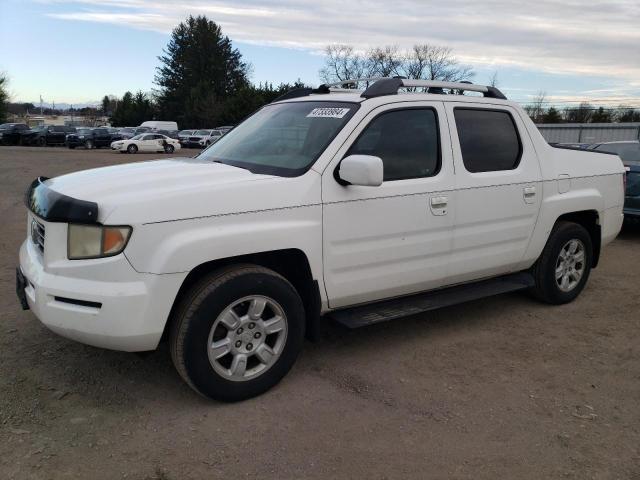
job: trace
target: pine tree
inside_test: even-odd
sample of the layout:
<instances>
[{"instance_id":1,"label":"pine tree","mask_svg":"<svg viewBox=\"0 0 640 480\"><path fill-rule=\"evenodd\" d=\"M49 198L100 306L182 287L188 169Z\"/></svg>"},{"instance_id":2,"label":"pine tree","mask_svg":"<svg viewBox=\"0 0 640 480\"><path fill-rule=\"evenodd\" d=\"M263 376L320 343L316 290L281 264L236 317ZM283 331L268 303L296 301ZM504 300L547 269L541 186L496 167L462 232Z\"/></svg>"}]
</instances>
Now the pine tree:
<instances>
[{"instance_id":1,"label":"pine tree","mask_svg":"<svg viewBox=\"0 0 640 480\"><path fill-rule=\"evenodd\" d=\"M247 74L250 67L242 60L240 52L233 48L231 41L224 35L217 24L203 16L190 16L173 30L171 38L163 55L159 57L161 65L157 70L155 82L160 88L156 95L161 119L177 121L181 128L195 128L213 127L220 119L225 117L224 109L226 102L248 86Z\"/></svg>"}]
</instances>

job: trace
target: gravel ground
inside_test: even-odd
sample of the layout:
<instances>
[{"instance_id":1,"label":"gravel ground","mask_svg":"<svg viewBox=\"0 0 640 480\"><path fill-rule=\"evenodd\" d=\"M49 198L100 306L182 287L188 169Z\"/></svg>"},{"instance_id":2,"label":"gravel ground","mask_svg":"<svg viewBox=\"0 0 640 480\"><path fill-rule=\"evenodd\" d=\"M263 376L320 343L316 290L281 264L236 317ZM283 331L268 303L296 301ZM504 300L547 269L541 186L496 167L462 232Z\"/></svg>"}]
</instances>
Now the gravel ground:
<instances>
[{"instance_id":1,"label":"gravel ground","mask_svg":"<svg viewBox=\"0 0 640 480\"><path fill-rule=\"evenodd\" d=\"M2 220L0 271L0 479L126 478L143 479L239 478L286 479L312 478L573 479L640 479L640 228L628 228L605 251L583 294L574 303L556 308L540 304L521 294L508 294L352 332L327 323L318 343L308 343L296 366L279 386L261 397L237 404L218 404L197 396L181 381L172 366L166 345L145 356L97 349L60 338L43 327L30 312L21 312L15 294L14 274L18 249L26 234L23 191L36 175L53 176L76 170L158 157L154 155L120 155L107 151L0 147L0 210Z\"/></svg>"}]
</instances>

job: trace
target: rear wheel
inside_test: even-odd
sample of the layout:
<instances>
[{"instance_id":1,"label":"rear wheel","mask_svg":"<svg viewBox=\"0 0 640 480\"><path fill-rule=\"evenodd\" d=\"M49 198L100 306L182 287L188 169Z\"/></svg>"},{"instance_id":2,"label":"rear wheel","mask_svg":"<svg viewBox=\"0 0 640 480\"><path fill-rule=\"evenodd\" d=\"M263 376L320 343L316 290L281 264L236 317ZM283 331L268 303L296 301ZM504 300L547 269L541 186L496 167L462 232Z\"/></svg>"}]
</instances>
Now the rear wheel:
<instances>
[{"instance_id":1,"label":"rear wheel","mask_svg":"<svg viewBox=\"0 0 640 480\"><path fill-rule=\"evenodd\" d=\"M170 334L170 343L173 362L183 379L196 391L211 398L223 401L238 401L258 395L278 383L291 368L301 349L304 336L304 307L296 290L284 277L266 268L249 265L241 265L214 272L196 284L184 298L176 312Z\"/></svg>"},{"instance_id":2,"label":"rear wheel","mask_svg":"<svg viewBox=\"0 0 640 480\"><path fill-rule=\"evenodd\" d=\"M560 304L567 303L575 299L583 289L588 279L592 265L593 249L590 235L584 227L578 224L570 222L559 222L554 228L540 257L533 268L535 284L532 290L534 295L539 299L549 304Z\"/></svg>"},{"instance_id":3,"label":"rear wheel","mask_svg":"<svg viewBox=\"0 0 640 480\"><path fill-rule=\"evenodd\" d=\"M127 148L127 152L131 154L133 154L137 153L138 149L138 147L134 144L130 144Z\"/></svg>"},{"instance_id":4,"label":"rear wheel","mask_svg":"<svg viewBox=\"0 0 640 480\"><path fill-rule=\"evenodd\" d=\"M169 144L167 144L164 149L165 153L170 154L171 154L174 152L175 148L173 145Z\"/></svg>"},{"instance_id":5,"label":"rear wheel","mask_svg":"<svg viewBox=\"0 0 640 480\"><path fill-rule=\"evenodd\" d=\"M37 142L37 145L41 147L45 147L46 145L46 139L44 137L40 137Z\"/></svg>"}]
</instances>

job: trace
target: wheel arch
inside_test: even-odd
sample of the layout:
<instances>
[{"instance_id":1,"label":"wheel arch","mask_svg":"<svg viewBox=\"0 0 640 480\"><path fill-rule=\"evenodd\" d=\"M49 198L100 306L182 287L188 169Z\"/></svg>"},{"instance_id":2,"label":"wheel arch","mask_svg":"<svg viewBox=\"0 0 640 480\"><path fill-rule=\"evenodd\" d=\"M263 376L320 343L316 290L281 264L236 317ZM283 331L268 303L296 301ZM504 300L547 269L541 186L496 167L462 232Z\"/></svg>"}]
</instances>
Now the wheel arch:
<instances>
[{"instance_id":1,"label":"wheel arch","mask_svg":"<svg viewBox=\"0 0 640 480\"><path fill-rule=\"evenodd\" d=\"M320 288L317 280L313 278L310 264L306 254L301 250L292 248L287 249L268 251L217 259L199 264L189 272L179 289L170 312L163 332L162 339L166 339L172 322L174 318L174 312L185 294L192 286L204 276L216 270L238 264L252 264L271 269L286 278L294 287L302 299L305 310L305 332L308 339L314 341L318 338L321 306Z\"/></svg>"},{"instance_id":2,"label":"wheel arch","mask_svg":"<svg viewBox=\"0 0 640 480\"><path fill-rule=\"evenodd\" d=\"M584 210L582 211L570 212L559 216L555 221L554 226L562 221L572 222L583 226L589 234L591 238L593 249L593 259L592 268L596 268L599 262L601 247L601 230L599 214L596 210Z\"/></svg>"}]
</instances>

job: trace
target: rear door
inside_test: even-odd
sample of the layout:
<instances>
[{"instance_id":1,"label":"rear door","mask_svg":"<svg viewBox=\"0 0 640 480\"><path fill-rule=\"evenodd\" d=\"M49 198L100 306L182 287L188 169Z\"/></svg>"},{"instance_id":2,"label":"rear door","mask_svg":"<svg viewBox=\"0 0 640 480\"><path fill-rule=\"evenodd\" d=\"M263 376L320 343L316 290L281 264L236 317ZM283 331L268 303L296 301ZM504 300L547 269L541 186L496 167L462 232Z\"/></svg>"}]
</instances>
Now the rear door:
<instances>
[{"instance_id":1,"label":"rear door","mask_svg":"<svg viewBox=\"0 0 640 480\"><path fill-rule=\"evenodd\" d=\"M538 159L519 112L510 106L467 102L446 102L446 108L450 126L456 177L456 214L450 270L450 282L457 283L502 274L521 269L523 258L537 220L542 198L541 172Z\"/></svg>"},{"instance_id":2,"label":"rear door","mask_svg":"<svg viewBox=\"0 0 640 480\"><path fill-rule=\"evenodd\" d=\"M408 294L441 286L447 283L449 255L452 242L455 205L453 163L444 107L441 102L402 102L373 109L356 128L325 170L322 177L324 278L330 307L337 308ZM335 173L341 160L349 154L373 155L381 158L384 165L384 183L378 187L342 185L336 180Z\"/></svg>"}]
</instances>

